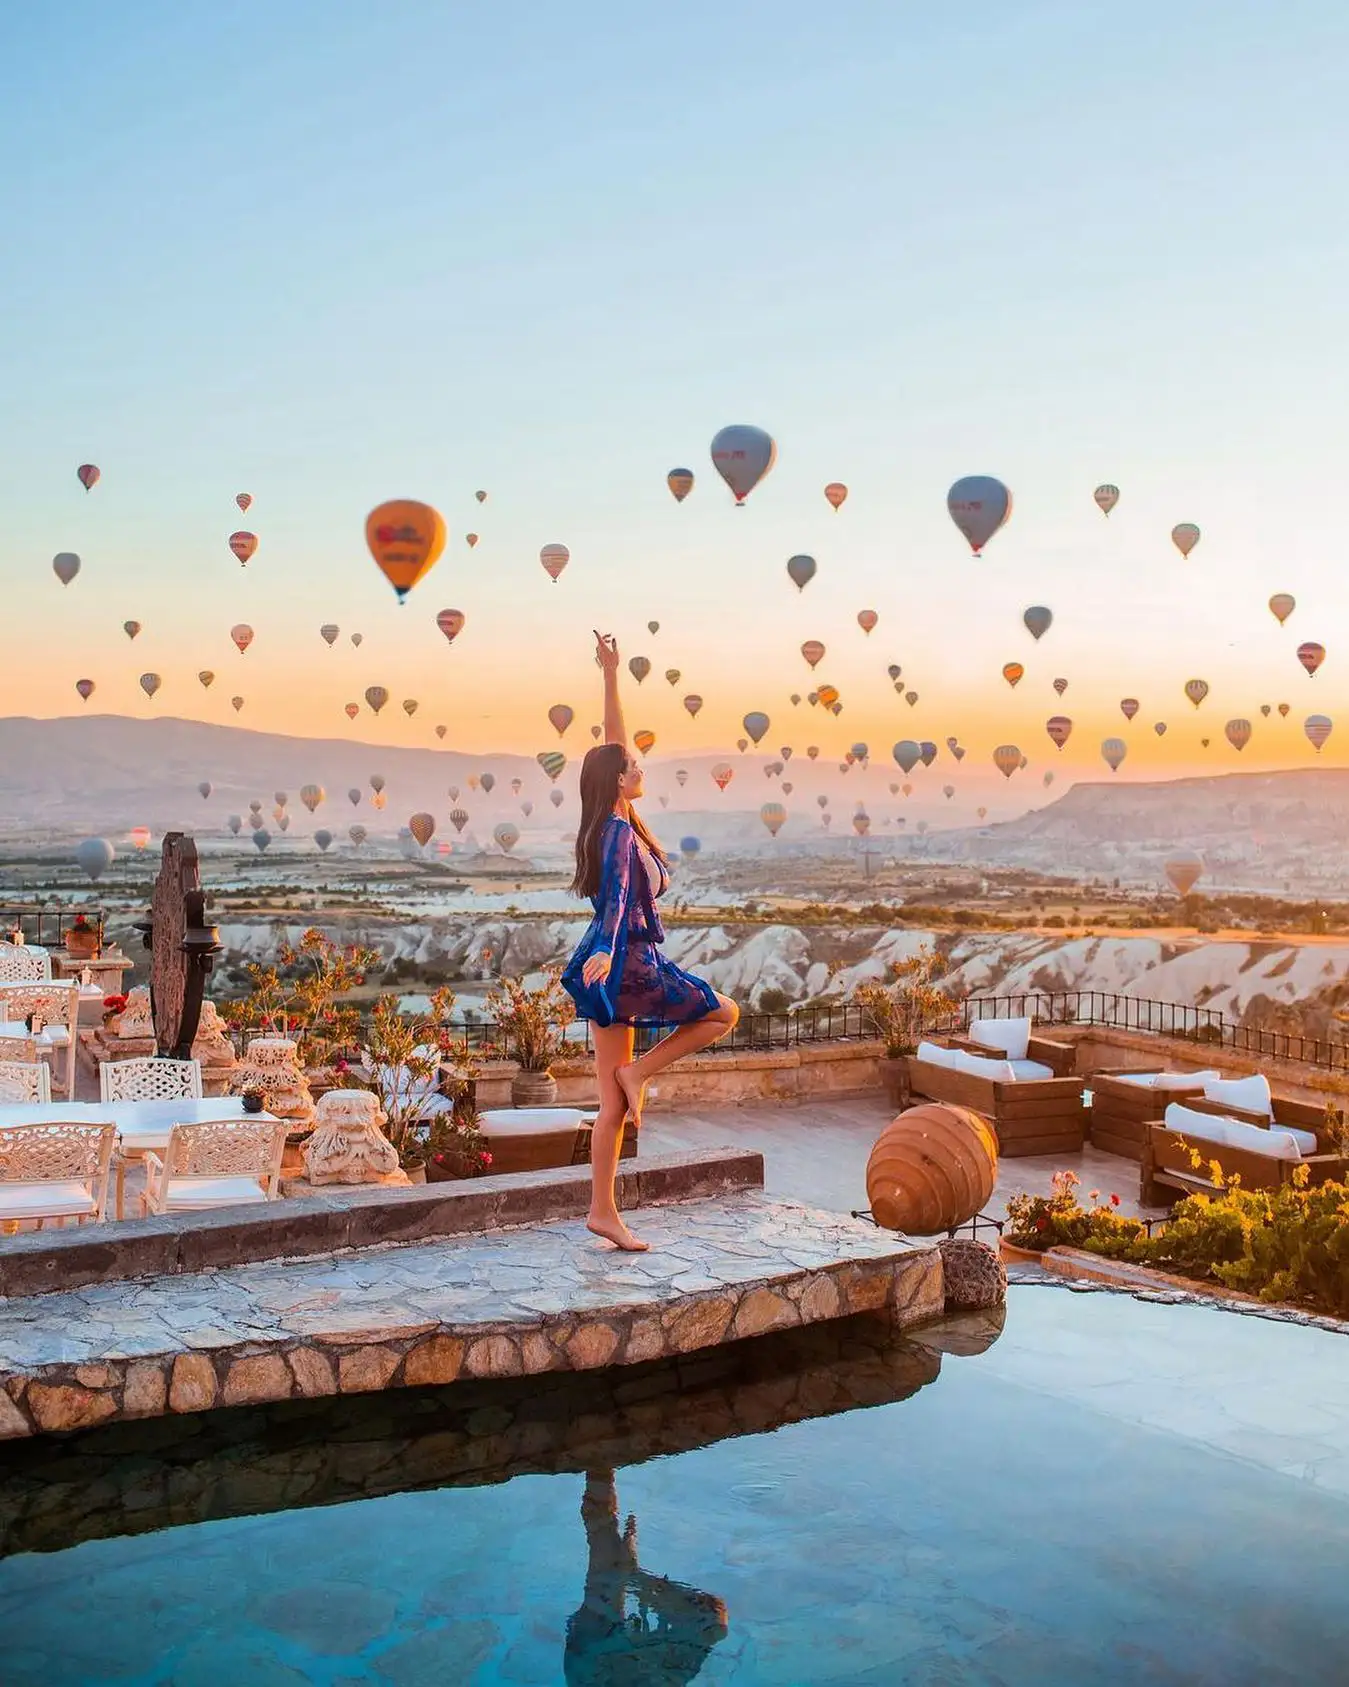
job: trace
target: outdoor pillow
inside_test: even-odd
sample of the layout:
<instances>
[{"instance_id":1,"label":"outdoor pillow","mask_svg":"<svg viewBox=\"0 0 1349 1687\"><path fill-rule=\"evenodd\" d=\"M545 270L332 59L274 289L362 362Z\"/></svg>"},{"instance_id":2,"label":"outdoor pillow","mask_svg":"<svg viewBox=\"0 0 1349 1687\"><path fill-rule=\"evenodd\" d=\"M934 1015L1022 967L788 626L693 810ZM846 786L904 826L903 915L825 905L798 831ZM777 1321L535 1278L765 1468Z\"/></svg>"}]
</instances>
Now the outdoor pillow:
<instances>
[{"instance_id":1,"label":"outdoor pillow","mask_svg":"<svg viewBox=\"0 0 1349 1687\"><path fill-rule=\"evenodd\" d=\"M1012 1070L1014 1078L1019 1081L1050 1079L1055 1076L1053 1068L1040 1062L1029 1059L1015 1059L1008 1062Z\"/></svg>"},{"instance_id":2,"label":"outdoor pillow","mask_svg":"<svg viewBox=\"0 0 1349 1687\"><path fill-rule=\"evenodd\" d=\"M1204 1091L1206 1099L1248 1111L1260 1113L1267 1117L1272 1116L1272 1100L1269 1082L1265 1075L1257 1074L1239 1079L1224 1079L1216 1077L1205 1082Z\"/></svg>"},{"instance_id":3,"label":"outdoor pillow","mask_svg":"<svg viewBox=\"0 0 1349 1687\"><path fill-rule=\"evenodd\" d=\"M1225 1146L1230 1140L1228 1133L1232 1120L1196 1111L1174 1101L1165 1108L1164 1121L1166 1128L1196 1140Z\"/></svg>"},{"instance_id":4,"label":"outdoor pillow","mask_svg":"<svg viewBox=\"0 0 1349 1687\"><path fill-rule=\"evenodd\" d=\"M1236 1120L1226 1120L1229 1145L1280 1160L1300 1160L1303 1156L1293 1133L1281 1128L1270 1129Z\"/></svg>"},{"instance_id":5,"label":"outdoor pillow","mask_svg":"<svg viewBox=\"0 0 1349 1687\"><path fill-rule=\"evenodd\" d=\"M1032 1022L1030 1018L977 1018L970 1021L968 1036L987 1048L1001 1050L1008 1060L1026 1059Z\"/></svg>"},{"instance_id":6,"label":"outdoor pillow","mask_svg":"<svg viewBox=\"0 0 1349 1687\"><path fill-rule=\"evenodd\" d=\"M1202 1086L1205 1081L1220 1075L1212 1070L1193 1073L1160 1072L1115 1074L1117 1078L1140 1087L1162 1090L1193 1086Z\"/></svg>"},{"instance_id":7,"label":"outdoor pillow","mask_svg":"<svg viewBox=\"0 0 1349 1687\"><path fill-rule=\"evenodd\" d=\"M920 1041L916 1051L916 1059L941 1067L953 1067L957 1051L928 1041Z\"/></svg>"},{"instance_id":8,"label":"outdoor pillow","mask_svg":"<svg viewBox=\"0 0 1349 1687\"><path fill-rule=\"evenodd\" d=\"M994 1081L1014 1083L1016 1076L1010 1061L974 1055L962 1050L956 1050L953 1064L957 1070Z\"/></svg>"}]
</instances>

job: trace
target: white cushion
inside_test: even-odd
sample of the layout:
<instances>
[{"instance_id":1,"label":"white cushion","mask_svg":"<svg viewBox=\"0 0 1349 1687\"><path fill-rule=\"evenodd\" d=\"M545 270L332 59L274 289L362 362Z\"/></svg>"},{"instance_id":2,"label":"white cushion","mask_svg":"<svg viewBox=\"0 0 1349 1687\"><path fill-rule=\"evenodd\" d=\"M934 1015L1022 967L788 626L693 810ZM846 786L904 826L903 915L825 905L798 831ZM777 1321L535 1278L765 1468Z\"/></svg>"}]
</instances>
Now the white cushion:
<instances>
[{"instance_id":1,"label":"white cushion","mask_svg":"<svg viewBox=\"0 0 1349 1687\"><path fill-rule=\"evenodd\" d=\"M1051 1079L1055 1076L1053 1068L1040 1062L1029 1059L1012 1059L1008 1063L1016 1080L1021 1081Z\"/></svg>"},{"instance_id":2,"label":"white cushion","mask_svg":"<svg viewBox=\"0 0 1349 1687\"><path fill-rule=\"evenodd\" d=\"M167 1210L179 1210L259 1202L267 1199L258 1179L244 1176L210 1178L204 1177L177 1177L169 1180L166 1205Z\"/></svg>"},{"instance_id":3,"label":"white cushion","mask_svg":"<svg viewBox=\"0 0 1349 1687\"><path fill-rule=\"evenodd\" d=\"M1269 1157L1284 1160L1299 1160L1302 1156L1300 1146L1293 1133L1283 1129L1269 1129L1233 1119L1206 1114L1173 1102L1167 1107L1164 1122L1168 1129L1182 1133L1188 1138L1221 1146L1232 1146Z\"/></svg>"},{"instance_id":4,"label":"white cushion","mask_svg":"<svg viewBox=\"0 0 1349 1687\"><path fill-rule=\"evenodd\" d=\"M958 1051L927 1041L920 1041L916 1051L916 1059L936 1066L951 1067L955 1064L955 1057Z\"/></svg>"},{"instance_id":5,"label":"white cushion","mask_svg":"<svg viewBox=\"0 0 1349 1687\"><path fill-rule=\"evenodd\" d=\"M485 1111L479 1116L478 1127L484 1136L491 1138L534 1135L551 1131L576 1130L587 1115L582 1109L563 1107L543 1108L498 1109Z\"/></svg>"},{"instance_id":6,"label":"white cushion","mask_svg":"<svg viewBox=\"0 0 1349 1687\"><path fill-rule=\"evenodd\" d=\"M1015 1082L1016 1075L1010 1061L975 1055L963 1050L955 1050L952 1065L957 1070L992 1081Z\"/></svg>"},{"instance_id":7,"label":"white cushion","mask_svg":"<svg viewBox=\"0 0 1349 1687\"><path fill-rule=\"evenodd\" d=\"M23 1183L0 1183L0 1219L17 1219L53 1216L91 1215L95 1210L95 1204L85 1183L72 1180Z\"/></svg>"},{"instance_id":8,"label":"white cushion","mask_svg":"<svg viewBox=\"0 0 1349 1687\"><path fill-rule=\"evenodd\" d=\"M1261 1073L1244 1078L1234 1079L1213 1078L1205 1080L1204 1091L1206 1099L1246 1111L1259 1113L1266 1117L1272 1117L1272 1095L1267 1077Z\"/></svg>"},{"instance_id":9,"label":"white cushion","mask_svg":"<svg viewBox=\"0 0 1349 1687\"><path fill-rule=\"evenodd\" d=\"M63 1048L68 1046L70 1041L70 1034L67 1027L58 1025L45 1026L40 1035L39 1040L53 1048Z\"/></svg>"},{"instance_id":10,"label":"white cushion","mask_svg":"<svg viewBox=\"0 0 1349 1687\"><path fill-rule=\"evenodd\" d=\"M1162 1090L1190 1087L1202 1087L1206 1081L1220 1076L1216 1071L1207 1070L1193 1073L1163 1072L1115 1074L1116 1079L1147 1088Z\"/></svg>"},{"instance_id":11,"label":"white cushion","mask_svg":"<svg viewBox=\"0 0 1349 1687\"><path fill-rule=\"evenodd\" d=\"M978 1018L971 1020L968 1029L968 1037L984 1046L1001 1051L1010 1061L1026 1059L1032 1024L1031 1018Z\"/></svg>"},{"instance_id":12,"label":"white cushion","mask_svg":"<svg viewBox=\"0 0 1349 1687\"><path fill-rule=\"evenodd\" d=\"M1318 1138L1314 1132L1279 1124L1275 1126L1269 1134L1277 1133L1286 1135L1292 1138L1303 1156L1316 1154L1318 1150Z\"/></svg>"}]
</instances>

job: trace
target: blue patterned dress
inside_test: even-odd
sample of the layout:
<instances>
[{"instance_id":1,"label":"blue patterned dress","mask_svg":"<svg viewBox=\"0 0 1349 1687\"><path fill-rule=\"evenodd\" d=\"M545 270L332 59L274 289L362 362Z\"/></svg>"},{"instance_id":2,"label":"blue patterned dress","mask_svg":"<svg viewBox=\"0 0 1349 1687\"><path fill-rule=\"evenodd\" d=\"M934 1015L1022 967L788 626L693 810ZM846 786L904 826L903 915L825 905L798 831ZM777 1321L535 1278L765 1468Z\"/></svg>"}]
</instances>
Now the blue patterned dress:
<instances>
[{"instance_id":1,"label":"blue patterned dress","mask_svg":"<svg viewBox=\"0 0 1349 1687\"><path fill-rule=\"evenodd\" d=\"M711 987L662 956L659 946L666 936L654 900L668 888L669 877L660 859L644 852L630 823L613 815L603 831L599 894L592 899L595 913L561 978L576 1004L578 1015L599 1025L665 1026L693 1022L716 1010L719 1001ZM603 951L612 956L608 979L586 986L581 975L587 959Z\"/></svg>"}]
</instances>

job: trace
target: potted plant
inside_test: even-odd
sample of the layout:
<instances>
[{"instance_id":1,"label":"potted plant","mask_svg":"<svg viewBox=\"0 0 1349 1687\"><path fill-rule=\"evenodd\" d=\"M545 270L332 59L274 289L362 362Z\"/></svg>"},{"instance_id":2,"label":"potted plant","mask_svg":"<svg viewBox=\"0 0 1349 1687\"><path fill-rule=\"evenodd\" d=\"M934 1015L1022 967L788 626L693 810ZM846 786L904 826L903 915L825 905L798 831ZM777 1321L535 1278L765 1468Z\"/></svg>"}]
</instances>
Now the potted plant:
<instances>
[{"instance_id":1,"label":"potted plant","mask_svg":"<svg viewBox=\"0 0 1349 1687\"><path fill-rule=\"evenodd\" d=\"M99 934L97 928L89 923L85 915L80 913L65 931L65 944L68 955L73 959L86 961L96 959L99 954Z\"/></svg>"},{"instance_id":2,"label":"potted plant","mask_svg":"<svg viewBox=\"0 0 1349 1687\"><path fill-rule=\"evenodd\" d=\"M425 1141L425 1175L428 1182L448 1181L482 1175L491 1169L492 1155L478 1126L478 1111L474 1097L474 1075L466 1071L452 1081L450 1109L436 1114L432 1119Z\"/></svg>"},{"instance_id":3,"label":"potted plant","mask_svg":"<svg viewBox=\"0 0 1349 1687\"><path fill-rule=\"evenodd\" d=\"M124 993L105 996L103 1001L102 1022L104 1028L111 1037L119 1034L121 1017L128 1005L128 995Z\"/></svg>"},{"instance_id":4,"label":"potted plant","mask_svg":"<svg viewBox=\"0 0 1349 1687\"><path fill-rule=\"evenodd\" d=\"M853 998L862 1007L875 1032L884 1042L884 1054L879 1063L881 1077L892 1104L902 1110L910 1104L906 1059L916 1052L919 1041L927 1025L954 1012L955 1001L933 983L944 965L941 957L926 945L911 956L891 964L892 982L869 981L858 986Z\"/></svg>"},{"instance_id":5,"label":"potted plant","mask_svg":"<svg viewBox=\"0 0 1349 1687\"><path fill-rule=\"evenodd\" d=\"M504 977L485 999L504 1049L519 1068L510 1085L513 1107L550 1107L556 1102L557 1082L550 1069L552 1061L561 1053L564 1041L563 1030L575 1017L571 998L562 987L558 967L545 971L543 984L530 990L521 978Z\"/></svg>"},{"instance_id":6,"label":"potted plant","mask_svg":"<svg viewBox=\"0 0 1349 1687\"><path fill-rule=\"evenodd\" d=\"M236 1036L250 1031L294 1038L301 1047L312 1095L334 1086L334 1062L352 1055L359 1041L360 1008L348 995L364 984L366 975L380 964L379 953L363 945L340 945L314 927L305 931L298 944L281 943L274 964L247 963L250 986L248 996L219 1004L222 1017Z\"/></svg>"},{"instance_id":7,"label":"potted plant","mask_svg":"<svg viewBox=\"0 0 1349 1687\"><path fill-rule=\"evenodd\" d=\"M444 987L432 993L426 1015L404 1015L396 995L382 995L376 1002L366 1036L365 1058L360 1068L350 1067L342 1059L337 1062L342 1087L366 1087L376 1092L386 1119L385 1131L398 1153L400 1164L414 1182L427 1181L427 1148L435 1120L442 1115L441 1068L452 1047L447 1026L455 1001L454 991ZM461 1080L470 1089L470 1078Z\"/></svg>"}]
</instances>

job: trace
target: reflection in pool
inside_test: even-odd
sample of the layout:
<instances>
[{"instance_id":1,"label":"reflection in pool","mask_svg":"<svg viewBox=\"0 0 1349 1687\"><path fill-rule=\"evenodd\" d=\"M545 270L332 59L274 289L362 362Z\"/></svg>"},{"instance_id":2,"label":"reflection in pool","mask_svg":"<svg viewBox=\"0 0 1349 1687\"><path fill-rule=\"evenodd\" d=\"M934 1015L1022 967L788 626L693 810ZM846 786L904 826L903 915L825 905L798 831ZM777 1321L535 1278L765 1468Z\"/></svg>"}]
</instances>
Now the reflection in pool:
<instances>
[{"instance_id":1,"label":"reflection in pool","mask_svg":"<svg viewBox=\"0 0 1349 1687\"><path fill-rule=\"evenodd\" d=\"M1200 1309L1026 1287L1013 1293L1003 1336L976 1321L889 1343L866 1321L748 1345L733 1383L724 1356L598 1378L493 1385L142 1426L7 1452L0 1461L0 1631L5 1687L116 1683L137 1687L499 1683L864 1683L879 1687L1077 1687L1078 1683L1307 1687L1344 1680L1344 1565L1349 1562L1349 1351L1343 1337Z\"/></svg>"}]
</instances>

